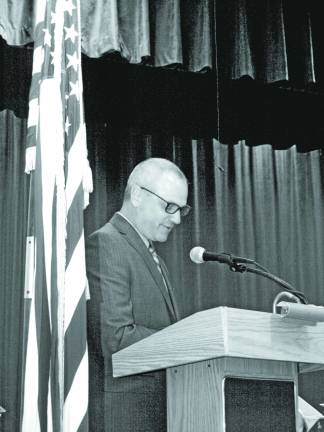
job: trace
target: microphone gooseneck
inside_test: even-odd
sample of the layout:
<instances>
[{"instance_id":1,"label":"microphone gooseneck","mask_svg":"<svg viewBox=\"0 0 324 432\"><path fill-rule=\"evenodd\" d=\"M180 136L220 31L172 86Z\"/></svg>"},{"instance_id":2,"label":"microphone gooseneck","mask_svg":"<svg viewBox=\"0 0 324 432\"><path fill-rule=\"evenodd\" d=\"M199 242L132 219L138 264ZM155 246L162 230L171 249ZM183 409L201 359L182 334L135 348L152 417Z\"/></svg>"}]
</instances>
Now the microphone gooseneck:
<instances>
[{"instance_id":1,"label":"microphone gooseneck","mask_svg":"<svg viewBox=\"0 0 324 432\"><path fill-rule=\"evenodd\" d=\"M203 247L197 246L192 248L190 252L190 258L194 263L199 264L209 261L214 261L227 264L230 266L235 267L236 263L241 263L256 264L255 261L250 259L236 256L231 254L225 253L217 253L206 251Z\"/></svg>"},{"instance_id":2,"label":"microphone gooseneck","mask_svg":"<svg viewBox=\"0 0 324 432\"><path fill-rule=\"evenodd\" d=\"M192 248L190 252L190 258L194 263L199 264L209 261L215 261L221 263L227 264L232 271L242 273L247 272L256 274L262 276L271 280L291 292L300 299L302 303L306 304L308 303L307 299L304 294L296 290L288 283L270 272L265 268L253 260L246 258L235 256L231 254L223 253L219 254L212 252L207 252L203 247L197 246ZM260 268L253 268L248 266L247 264L251 264Z\"/></svg>"}]
</instances>

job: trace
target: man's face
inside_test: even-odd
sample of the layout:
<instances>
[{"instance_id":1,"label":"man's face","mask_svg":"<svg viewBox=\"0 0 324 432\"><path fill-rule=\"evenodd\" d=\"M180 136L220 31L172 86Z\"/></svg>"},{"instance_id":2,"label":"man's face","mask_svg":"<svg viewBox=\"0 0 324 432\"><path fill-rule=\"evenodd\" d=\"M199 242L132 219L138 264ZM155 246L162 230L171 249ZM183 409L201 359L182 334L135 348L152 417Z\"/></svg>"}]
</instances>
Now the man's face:
<instances>
[{"instance_id":1,"label":"man's face","mask_svg":"<svg viewBox=\"0 0 324 432\"><path fill-rule=\"evenodd\" d=\"M176 224L180 224L181 218L179 210L173 214L168 214L165 210L167 203L156 196L145 190L141 189L141 203L139 209L139 228L143 234L148 240L162 242L166 241L170 232ZM174 203L181 207L187 204L188 189L186 181L179 178L170 171L157 178L149 185L145 185L146 188L155 193L168 202Z\"/></svg>"}]
</instances>

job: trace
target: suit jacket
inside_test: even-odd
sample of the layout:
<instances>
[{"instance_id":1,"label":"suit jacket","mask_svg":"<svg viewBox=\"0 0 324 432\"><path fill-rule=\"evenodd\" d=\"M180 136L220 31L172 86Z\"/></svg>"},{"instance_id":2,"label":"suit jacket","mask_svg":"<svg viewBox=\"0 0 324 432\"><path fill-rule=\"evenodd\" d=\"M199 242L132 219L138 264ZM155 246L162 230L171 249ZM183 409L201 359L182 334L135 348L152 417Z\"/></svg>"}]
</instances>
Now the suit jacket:
<instances>
[{"instance_id":1,"label":"suit jacket","mask_svg":"<svg viewBox=\"0 0 324 432\"><path fill-rule=\"evenodd\" d=\"M109 404L113 406L112 395L120 399L132 394L135 399L141 395L149 395L149 399L161 400L161 392L165 392L165 377L163 371L120 378L113 378L111 356L115 352L140 340L177 321L180 317L166 267L163 260L159 257L163 274L168 290L166 288L161 274L150 252L134 228L120 214L115 214L109 222L89 237L86 247L87 271L91 297L88 307L88 337L91 366L95 392L97 392L103 381L103 391L110 394ZM120 402L116 406L113 413L104 401L104 412L110 411L110 418L114 413L117 419L116 411ZM127 429L120 425L108 430ZM144 431L145 427L141 425L139 430ZM131 432L137 430L132 425ZM144 418L148 415L142 413ZM125 416L125 412L119 415Z\"/></svg>"}]
</instances>

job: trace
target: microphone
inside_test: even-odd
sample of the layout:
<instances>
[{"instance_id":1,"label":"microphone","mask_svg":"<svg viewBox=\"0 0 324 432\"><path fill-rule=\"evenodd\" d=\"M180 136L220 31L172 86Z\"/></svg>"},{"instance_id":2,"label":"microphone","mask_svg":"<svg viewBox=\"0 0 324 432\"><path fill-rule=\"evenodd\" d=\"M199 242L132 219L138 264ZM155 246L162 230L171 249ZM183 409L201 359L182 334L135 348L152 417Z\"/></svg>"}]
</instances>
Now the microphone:
<instances>
[{"instance_id":1,"label":"microphone","mask_svg":"<svg viewBox=\"0 0 324 432\"><path fill-rule=\"evenodd\" d=\"M232 261L229 255L227 254L218 254L211 252L207 252L203 247L197 246L193 248L192 248L190 252L190 258L194 263L199 264L209 261L215 261L231 265Z\"/></svg>"},{"instance_id":2,"label":"microphone","mask_svg":"<svg viewBox=\"0 0 324 432\"><path fill-rule=\"evenodd\" d=\"M230 254L222 253L220 254L212 252L206 251L203 247L197 246L192 248L190 252L190 258L194 263L199 264L209 261L214 261L227 264L231 266L236 263L249 263L254 265L255 261L251 259L239 257Z\"/></svg>"},{"instance_id":3,"label":"microphone","mask_svg":"<svg viewBox=\"0 0 324 432\"><path fill-rule=\"evenodd\" d=\"M294 289L290 284L269 272L267 269L259 264L254 260L242 257L235 256L231 254L225 253L220 254L207 251L202 247L196 246L190 250L190 258L194 263L199 264L209 261L215 261L229 265L231 271L243 273L247 272L259 275L276 282L276 283L292 293L304 304L308 304L308 301L304 294ZM315 319L315 315L318 321L324 321L324 307L322 308L317 308L312 310L312 319ZM293 315L304 316L304 310L293 307L290 314ZM251 264L259 268L254 268L241 264L244 263ZM289 308L287 311L283 310L282 315L286 312L287 316L290 311Z\"/></svg>"}]
</instances>

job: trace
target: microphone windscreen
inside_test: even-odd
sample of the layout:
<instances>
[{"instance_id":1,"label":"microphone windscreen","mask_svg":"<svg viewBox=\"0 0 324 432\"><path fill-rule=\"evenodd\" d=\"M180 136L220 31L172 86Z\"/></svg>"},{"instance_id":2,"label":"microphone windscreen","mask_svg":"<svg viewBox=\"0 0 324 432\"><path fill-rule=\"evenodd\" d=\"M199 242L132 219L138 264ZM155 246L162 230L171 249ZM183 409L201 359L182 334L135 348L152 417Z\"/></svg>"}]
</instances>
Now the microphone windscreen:
<instances>
[{"instance_id":1,"label":"microphone windscreen","mask_svg":"<svg viewBox=\"0 0 324 432\"><path fill-rule=\"evenodd\" d=\"M199 264L203 263L204 262L203 255L205 251L205 250L203 247L197 246L193 248L192 248L190 252L190 258L194 263Z\"/></svg>"}]
</instances>

